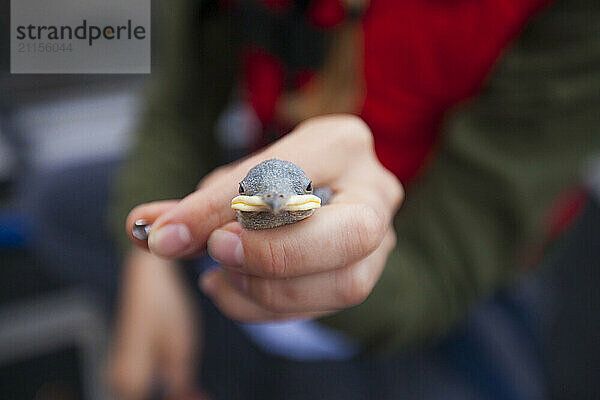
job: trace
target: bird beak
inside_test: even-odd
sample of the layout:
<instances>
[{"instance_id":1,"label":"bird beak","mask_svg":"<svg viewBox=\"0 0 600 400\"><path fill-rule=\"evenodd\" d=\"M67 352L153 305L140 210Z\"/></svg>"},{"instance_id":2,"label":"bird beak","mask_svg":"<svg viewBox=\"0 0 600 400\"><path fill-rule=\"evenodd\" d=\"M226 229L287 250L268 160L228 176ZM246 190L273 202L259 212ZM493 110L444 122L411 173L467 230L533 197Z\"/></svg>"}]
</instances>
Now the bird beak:
<instances>
[{"instance_id":1,"label":"bird beak","mask_svg":"<svg viewBox=\"0 0 600 400\"><path fill-rule=\"evenodd\" d=\"M263 212L268 211L276 213L282 211L304 211L319 208L321 205L321 199L315 195L309 194L304 195L295 195L288 197L281 198L278 196L271 196L269 199L262 196L248 196L240 195L232 199L231 206L234 210L249 212Z\"/></svg>"},{"instance_id":2,"label":"bird beak","mask_svg":"<svg viewBox=\"0 0 600 400\"><path fill-rule=\"evenodd\" d=\"M272 194L271 196L267 197L263 197L263 201L268 205L273 213L279 213L285 205L287 201L287 197L280 197L280 196L276 194Z\"/></svg>"},{"instance_id":3,"label":"bird beak","mask_svg":"<svg viewBox=\"0 0 600 400\"><path fill-rule=\"evenodd\" d=\"M303 195L294 195L289 197L286 202L283 208L286 211L304 211L319 208L321 207L321 200L319 197L312 194L307 194Z\"/></svg>"},{"instance_id":4,"label":"bird beak","mask_svg":"<svg viewBox=\"0 0 600 400\"><path fill-rule=\"evenodd\" d=\"M269 211L270 207L264 201L261 196L250 196L240 195L232 199L231 204L232 209L239 211L252 212Z\"/></svg>"}]
</instances>

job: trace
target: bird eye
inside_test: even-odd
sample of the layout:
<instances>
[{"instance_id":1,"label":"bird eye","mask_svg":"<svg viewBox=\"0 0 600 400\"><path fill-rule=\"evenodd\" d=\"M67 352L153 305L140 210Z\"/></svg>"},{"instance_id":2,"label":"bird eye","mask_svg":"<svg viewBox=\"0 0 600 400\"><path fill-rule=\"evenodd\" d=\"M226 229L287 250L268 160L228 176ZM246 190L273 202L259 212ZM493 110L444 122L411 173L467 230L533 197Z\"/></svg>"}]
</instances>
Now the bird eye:
<instances>
[{"instance_id":1,"label":"bird eye","mask_svg":"<svg viewBox=\"0 0 600 400\"><path fill-rule=\"evenodd\" d=\"M308 193L312 193L313 191L312 180L307 186L305 190Z\"/></svg>"},{"instance_id":2,"label":"bird eye","mask_svg":"<svg viewBox=\"0 0 600 400\"><path fill-rule=\"evenodd\" d=\"M243 194L245 191L245 190L241 183L239 185L239 194Z\"/></svg>"}]
</instances>

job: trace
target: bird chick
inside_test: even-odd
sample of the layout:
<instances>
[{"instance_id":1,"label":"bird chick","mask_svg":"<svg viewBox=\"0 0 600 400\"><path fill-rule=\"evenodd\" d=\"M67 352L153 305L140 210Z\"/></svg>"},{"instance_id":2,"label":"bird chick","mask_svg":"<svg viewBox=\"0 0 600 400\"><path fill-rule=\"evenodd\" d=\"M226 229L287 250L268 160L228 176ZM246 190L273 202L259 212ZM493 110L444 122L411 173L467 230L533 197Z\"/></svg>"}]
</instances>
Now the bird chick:
<instances>
[{"instance_id":1,"label":"bird chick","mask_svg":"<svg viewBox=\"0 0 600 400\"><path fill-rule=\"evenodd\" d=\"M313 194L313 186L311 181L300 167L291 162L274 159L270 159L259 164L252 168L244 179L239 183L239 191L240 195L232 199L231 206L237 213L239 222L247 229L267 229L297 222L308 217L313 214L315 210L321 206L321 199Z\"/></svg>"}]
</instances>

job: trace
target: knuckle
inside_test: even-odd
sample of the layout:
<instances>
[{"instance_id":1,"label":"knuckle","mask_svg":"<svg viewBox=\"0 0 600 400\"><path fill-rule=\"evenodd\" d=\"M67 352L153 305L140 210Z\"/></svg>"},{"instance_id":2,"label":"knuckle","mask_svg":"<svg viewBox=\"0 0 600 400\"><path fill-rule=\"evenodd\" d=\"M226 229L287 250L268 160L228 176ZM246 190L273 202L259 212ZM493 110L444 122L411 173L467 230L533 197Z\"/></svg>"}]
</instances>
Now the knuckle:
<instances>
[{"instance_id":1,"label":"knuckle","mask_svg":"<svg viewBox=\"0 0 600 400\"><path fill-rule=\"evenodd\" d=\"M351 307L363 303L369 295L372 289L372 283L367 271L363 271L365 268L356 268L356 270L348 274L346 280L345 284L342 284L338 294L342 304L345 307Z\"/></svg>"},{"instance_id":2,"label":"knuckle","mask_svg":"<svg viewBox=\"0 0 600 400\"><path fill-rule=\"evenodd\" d=\"M386 169L385 168L386 173L389 178L390 183L386 186L388 191L389 191L394 209L399 208L403 202L405 194L404 192L404 188L402 184L396 176Z\"/></svg>"},{"instance_id":3,"label":"knuckle","mask_svg":"<svg viewBox=\"0 0 600 400\"><path fill-rule=\"evenodd\" d=\"M356 220L360 222L355 225L357 246L360 254L367 255L374 251L380 244L386 232L386 228L382 217L370 207L362 206Z\"/></svg>"},{"instance_id":4,"label":"knuckle","mask_svg":"<svg viewBox=\"0 0 600 400\"><path fill-rule=\"evenodd\" d=\"M345 118L345 126L343 130L345 133L345 139L349 141L352 144L362 149L365 148L372 148L374 141L373 135L367 124L360 118L358 116L350 115Z\"/></svg>"}]
</instances>

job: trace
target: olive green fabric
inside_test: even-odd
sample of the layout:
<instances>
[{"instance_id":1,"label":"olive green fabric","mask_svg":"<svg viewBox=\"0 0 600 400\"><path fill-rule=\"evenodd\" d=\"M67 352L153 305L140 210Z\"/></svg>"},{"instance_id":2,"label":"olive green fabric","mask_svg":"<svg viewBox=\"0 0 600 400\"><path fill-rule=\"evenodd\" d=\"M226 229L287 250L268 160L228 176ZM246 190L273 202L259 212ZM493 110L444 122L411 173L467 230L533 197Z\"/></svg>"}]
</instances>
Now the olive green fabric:
<instances>
[{"instance_id":1,"label":"olive green fabric","mask_svg":"<svg viewBox=\"0 0 600 400\"><path fill-rule=\"evenodd\" d=\"M487 295L512 278L520 269L526 249L537 246L545 228L543 215L561 190L575 184L587 157L600 152L600 41L599 8L593 11L589 1L576 8L573 2L562 2L533 21L499 65L481 95L470 104L462 106L448 118L442 144L433 166L410 193L396 220L398 243L378 284L369 299L361 305L322 320L359 338L373 350L412 345L435 339L459 319L476 299Z\"/></svg>"},{"instance_id":2,"label":"olive green fabric","mask_svg":"<svg viewBox=\"0 0 600 400\"><path fill-rule=\"evenodd\" d=\"M358 339L371 351L383 351L419 345L439 337L461 318L477 299L487 295L515 277L520 270L522 256L528 247L537 245L543 233L543 213L561 191L576 183L582 166L588 157L600 151L600 23L600 8L594 1L561 1L534 20L504 57L477 98L449 113L438 152L431 166L408 192L406 201L395 222L399 242L389 259L385 271L370 297L361 305L321 319L322 323L343 331ZM214 160L209 158L214 145L207 137L222 101L213 97L214 105L205 105L205 96L215 90L215 84L225 90L221 67L214 67L214 78L194 73L173 49L164 82L175 79L155 95L147 121L141 128L138 144L122 175L114 214L120 228L127 211L136 204L153 199L176 197L192 190L201 173L208 171ZM203 109L201 116L189 111ZM223 38L215 44L229 45ZM203 67L208 70L214 57Z\"/></svg>"}]
</instances>

